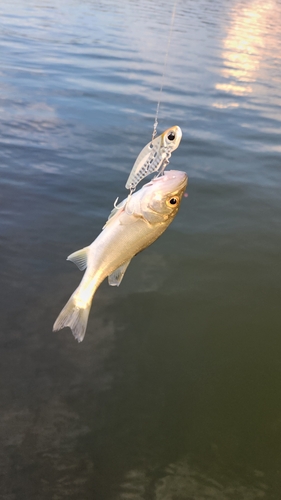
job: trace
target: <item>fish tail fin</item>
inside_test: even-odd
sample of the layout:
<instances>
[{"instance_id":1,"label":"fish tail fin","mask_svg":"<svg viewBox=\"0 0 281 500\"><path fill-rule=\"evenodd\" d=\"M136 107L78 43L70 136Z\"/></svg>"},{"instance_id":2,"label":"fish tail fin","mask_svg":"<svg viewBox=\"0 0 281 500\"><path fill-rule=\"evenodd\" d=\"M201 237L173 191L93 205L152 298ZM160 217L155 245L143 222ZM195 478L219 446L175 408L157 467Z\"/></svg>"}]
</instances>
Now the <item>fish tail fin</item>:
<instances>
[{"instance_id":1,"label":"fish tail fin","mask_svg":"<svg viewBox=\"0 0 281 500\"><path fill-rule=\"evenodd\" d=\"M77 304L74 296L72 295L60 313L53 326L53 331L58 331L65 327L70 327L75 338L78 342L82 342L85 335L88 319L89 313L91 306L91 302L82 306Z\"/></svg>"}]
</instances>

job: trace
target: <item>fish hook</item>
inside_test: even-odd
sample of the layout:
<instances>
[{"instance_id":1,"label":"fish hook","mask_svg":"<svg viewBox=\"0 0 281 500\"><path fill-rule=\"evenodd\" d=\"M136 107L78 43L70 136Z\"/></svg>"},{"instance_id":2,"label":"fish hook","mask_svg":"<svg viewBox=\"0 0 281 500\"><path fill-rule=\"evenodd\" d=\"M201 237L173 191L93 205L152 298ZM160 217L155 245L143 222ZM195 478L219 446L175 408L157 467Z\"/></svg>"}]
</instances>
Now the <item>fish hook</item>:
<instances>
[{"instance_id":1,"label":"fish hook","mask_svg":"<svg viewBox=\"0 0 281 500\"><path fill-rule=\"evenodd\" d=\"M127 201L124 208L127 215L133 215L133 212L130 212L127 207L128 203L130 200L135 190L135 188L131 187L130 190L130 192L127 198Z\"/></svg>"}]
</instances>

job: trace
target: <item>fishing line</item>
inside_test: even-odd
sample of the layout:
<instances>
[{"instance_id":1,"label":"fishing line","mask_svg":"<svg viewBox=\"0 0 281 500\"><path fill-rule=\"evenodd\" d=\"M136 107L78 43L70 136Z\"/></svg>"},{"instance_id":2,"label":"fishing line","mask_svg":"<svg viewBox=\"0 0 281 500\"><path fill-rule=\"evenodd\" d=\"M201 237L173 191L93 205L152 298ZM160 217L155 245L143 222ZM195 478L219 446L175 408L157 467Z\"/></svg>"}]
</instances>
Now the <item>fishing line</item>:
<instances>
[{"instance_id":1,"label":"fishing line","mask_svg":"<svg viewBox=\"0 0 281 500\"><path fill-rule=\"evenodd\" d=\"M156 109L155 119L153 128L152 137L152 141L156 136L157 134L158 118L162 94L164 82L164 78L166 74L167 64L169 51L173 32L174 23L176 10L177 2L179 0L175 0L172 14L170 26L166 52L164 62L164 66L162 75L161 79L161 83L159 93L159 97Z\"/></svg>"}]
</instances>

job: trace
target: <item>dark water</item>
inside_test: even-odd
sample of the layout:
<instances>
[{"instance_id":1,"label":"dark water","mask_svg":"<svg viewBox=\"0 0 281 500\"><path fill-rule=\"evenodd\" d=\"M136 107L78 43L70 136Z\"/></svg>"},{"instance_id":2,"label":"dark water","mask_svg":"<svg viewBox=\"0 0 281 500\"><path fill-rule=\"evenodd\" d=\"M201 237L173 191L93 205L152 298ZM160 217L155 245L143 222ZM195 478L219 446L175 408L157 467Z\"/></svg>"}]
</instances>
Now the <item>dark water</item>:
<instances>
[{"instance_id":1,"label":"dark water","mask_svg":"<svg viewBox=\"0 0 281 500\"><path fill-rule=\"evenodd\" d=\"M214 1L178 0L159 117L159 132L177 123L183 130L183 141L172 157L171 167L189 173L188 194L174 223L157 243L134 259L119 290L103 283L95 298L84 343L78 345L68 330L52 334L53 321L82 276L65 257L91 242L99 233L116 197L125 195L124 183L138 153L150 139L166 50L173 2L144 0L140 2L30 0L1 2L0 60L1 258L1 372L0 498L6 500L62 500L232 500L281 499L281 334L280 330L281 158L281 2L276 0Z\"/></svg>"}]
</instances>

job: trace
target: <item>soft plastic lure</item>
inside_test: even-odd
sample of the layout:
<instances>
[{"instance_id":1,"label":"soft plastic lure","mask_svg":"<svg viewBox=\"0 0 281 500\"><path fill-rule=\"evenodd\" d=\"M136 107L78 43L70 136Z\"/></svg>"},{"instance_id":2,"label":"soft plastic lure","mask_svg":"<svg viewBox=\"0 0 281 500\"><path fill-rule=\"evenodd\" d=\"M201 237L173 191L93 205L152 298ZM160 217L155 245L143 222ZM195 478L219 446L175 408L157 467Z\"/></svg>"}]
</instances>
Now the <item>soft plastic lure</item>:
<instances>
[{"instance_id":1,"label":"soft plastic lure","mask_svg":"<svg viewBox=\"0 0 281 500\"><path fill-rule=\"evenodd\" d=\"M169 159L173 151L179 146L182 136L182 132L179 126L173 126L165 131L145 146L138 156L134 164L131 172L126 183L125 187L133 192L140 181L150 174L157 172L162 173L168 164L169 163Z\"/></svg>"}]
</instances>

